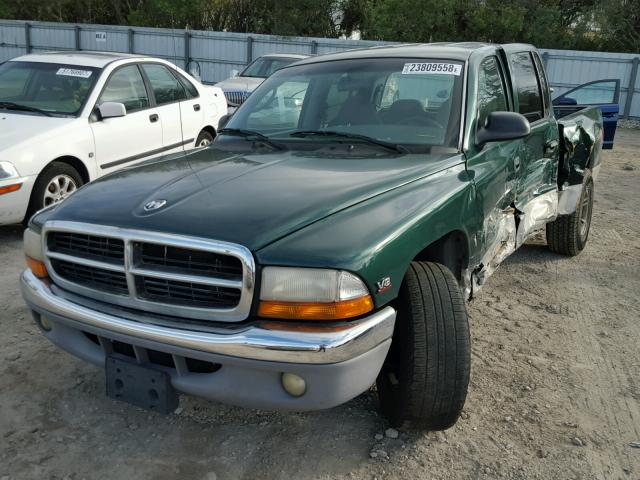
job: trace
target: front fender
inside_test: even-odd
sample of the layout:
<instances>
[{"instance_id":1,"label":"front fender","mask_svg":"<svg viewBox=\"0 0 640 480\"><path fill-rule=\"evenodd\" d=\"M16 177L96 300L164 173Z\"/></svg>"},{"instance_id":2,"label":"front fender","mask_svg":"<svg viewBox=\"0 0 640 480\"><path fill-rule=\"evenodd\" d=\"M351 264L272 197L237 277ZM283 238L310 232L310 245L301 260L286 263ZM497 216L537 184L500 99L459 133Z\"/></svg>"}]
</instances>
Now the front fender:
<instances>
[{"instance_id":1,"label":"front fender","mask_svg":"<svg viewBox=\"0 0 640 480\"><path fill-rule=\"evenodd\" d=\"M463 163L420 179L334 214L310 225L256 252L259 265L277 265L343 269L358 274L368 285L377 307L382 306L397 296L405 273L411 261L427 246L454 230L463 231L469 239L468 225L476 223L477 209L473 207L473 188ZM391 287L379 293L376 283L387 276L391 278Z\"/></svg>"}]
</instances>

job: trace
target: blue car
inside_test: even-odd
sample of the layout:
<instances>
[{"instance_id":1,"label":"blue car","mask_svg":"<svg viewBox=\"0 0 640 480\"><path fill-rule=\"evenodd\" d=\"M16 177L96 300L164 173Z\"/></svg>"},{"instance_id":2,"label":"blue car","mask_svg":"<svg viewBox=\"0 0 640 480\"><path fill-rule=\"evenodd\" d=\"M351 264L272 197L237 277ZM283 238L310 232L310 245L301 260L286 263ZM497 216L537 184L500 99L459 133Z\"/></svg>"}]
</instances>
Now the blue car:
<instances>
[{"instance_id":1,"label":"blue car","mask_svg":"<svg viewBox=\"0 0 640 480\"><path fill-rule=\"evenodd\" d=\"M598 106L602 112L604 133L603 149L612 149L619 113L620 79L604 79L586 83L572 89L560 95L553 100L554 111L557 119L561 118L571 114L583 108L587 105Z\"/></svg>"}]
</instances>

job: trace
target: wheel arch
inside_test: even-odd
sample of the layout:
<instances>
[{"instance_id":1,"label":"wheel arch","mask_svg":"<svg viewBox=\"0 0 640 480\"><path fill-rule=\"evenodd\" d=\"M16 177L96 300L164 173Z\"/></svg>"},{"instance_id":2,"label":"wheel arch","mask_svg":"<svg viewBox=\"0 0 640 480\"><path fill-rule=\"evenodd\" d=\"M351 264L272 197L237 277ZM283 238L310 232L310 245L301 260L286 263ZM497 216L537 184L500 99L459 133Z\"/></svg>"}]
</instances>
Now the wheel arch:
<instances>
[{"instance_id":1,"label":"wheel arch","mask_svg":"<svg viewBox=\"0 0 640 480\"><path fill-rule=\"evenodd\" d=\"M46 168L55 162L65 163L69 165L75 169L80 175L84 183L87 183L91 181L90 174L88 169L84 162L78 158L70 155L66 155L54 159L47 163L40 173Z\"/></svg>"},{"instance_id":2,"label":"wheel arch","mask_svg":"<svg viewBox=\"0 0 640 480\"><path fill-rule=\"evenodd\" d=\"M432 242L421 250L411 261L425 261L439 263L443 265L449 269L461 284L464 277L464 272L468 269L469 263L469 247L467 235L463 230L453 230Z\"/></svg>"},{"instance_id":3,"label":"wheel arch","mask_svg":"<svg viewBox=\"0 0 640 480\"><path fill-rule=\"evenodd\" d=\"M203 127L198 134L198 136L204 131L205 131L211 134L214 139L216 138L217 134L216 130L213 126L209 125L207 125Z\"/></svg>"}]
</instances>

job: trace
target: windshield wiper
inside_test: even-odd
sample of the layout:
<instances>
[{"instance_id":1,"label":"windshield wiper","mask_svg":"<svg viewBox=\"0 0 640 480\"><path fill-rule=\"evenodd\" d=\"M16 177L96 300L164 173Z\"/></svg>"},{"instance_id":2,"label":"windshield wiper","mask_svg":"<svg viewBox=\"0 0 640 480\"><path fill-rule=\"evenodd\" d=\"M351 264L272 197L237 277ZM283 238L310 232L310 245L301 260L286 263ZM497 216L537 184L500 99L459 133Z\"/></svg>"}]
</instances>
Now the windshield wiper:
<instances>
[{"instance_id":1,"label":"windshield wiper","mask_svg":"<svg viewBox=\"0 0 640 480\"><path fill-rule=\"evenodd\" d=\"M238 136L246 138L248 140L258 140L276 149L284 151L285 147L273 141L267 136L259 132L251 130L235 128L224 128L218 131L219 134L225 134L233 136Z\"/></svg>"},{"instance_id":2,"label":"windshield wiper","mask_svg":"<svg viewBox=\"0 0 640 480\"><path fill-rule=\"evenodd\" d=\"M409 153L408 149L401 145L388 142L364 135L344 132L325 130L304 130L300 131L296 131L290 134L290 136L295 137L322 136L327 136L340 137L350 139L360 140L372 144L376 145L401 153Z\"/></svg>"},{"instance_id":3,"label":"windshield wiper","mask_svg":"<svg viewBox=\"0 0 640 480\"><path fill-rule=\"evenodd\" d=\"M38 113L43 115L51 117L51 113L37 108L25 105L18 104L11 102L0 101L0 108L15 110L27 111L32 112Z\"/></svg>"}]
</instances>

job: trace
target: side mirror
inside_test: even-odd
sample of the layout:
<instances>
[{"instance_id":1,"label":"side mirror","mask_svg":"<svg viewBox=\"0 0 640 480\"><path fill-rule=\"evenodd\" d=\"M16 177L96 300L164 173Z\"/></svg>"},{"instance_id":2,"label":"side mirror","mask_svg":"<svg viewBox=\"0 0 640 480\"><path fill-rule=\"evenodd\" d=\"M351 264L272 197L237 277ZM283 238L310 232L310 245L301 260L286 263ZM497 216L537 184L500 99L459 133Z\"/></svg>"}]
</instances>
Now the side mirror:
<instances>
[{"instance_id":1,"label":"side mirror","mask_svg":"<svg viewBox=\"0 0 640 480\"><path fill-rule=\"evenodd\" d=\"M228 114L224 114L220 119L218 125L218 130L224 128L230 119L232 115Z\"/></svg>"},{"instance_id":2,"label":"side mirror","mask_svg":"<svg viewBox=\"0 0 640 480\"><path fill-rule=\"evenodd\" d=\"M239 74L239 70L235 69L232 69L230 73L231 73L231 77L237 77Z\"/></svg>"},{"instance_id":3,"label":"side mirror","mask_svg":"<svg viewBox=\"0 0 640 480\"><path fill-rule=\"evenodd\" d=\"M530 135L530 122L522 115L515 112L491 112L486 119L485 125L478 130L476 136L476 145L481 146L489 142L519 139Z\"/></svg>"},{"instance_id":4,"label":"side mirror","mask_svg":"<svg viewBox=\"0 0 640 480\"><path fill-rule=\"evenodd\" d=\"M122 117L126 115L126 109L124 104L116 102L103 102L98 108L99 112L102 119L113 118L118 117Z\"/></svg>"}]
</instances>

